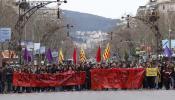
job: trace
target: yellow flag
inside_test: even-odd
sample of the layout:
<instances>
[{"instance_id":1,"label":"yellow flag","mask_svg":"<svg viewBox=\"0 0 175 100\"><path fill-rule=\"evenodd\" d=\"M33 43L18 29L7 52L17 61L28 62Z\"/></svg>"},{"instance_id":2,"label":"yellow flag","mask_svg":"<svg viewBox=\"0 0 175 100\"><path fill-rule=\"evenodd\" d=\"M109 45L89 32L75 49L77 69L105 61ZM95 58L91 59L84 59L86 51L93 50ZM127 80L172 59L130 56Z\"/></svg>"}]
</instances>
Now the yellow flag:
<instances>
[{"instance_id":1,"label":"yellow flag","mask_svg":"<svg viewBox=\"0 0 175 100\"><path fill-rule=\"evenodd\" d=\"M103 57L104 60L108 60L110 57L110 44L108 43L106 47L104 52Z\"/></svg>"},{"instance_id":2,"label":"yellow flag","mask_svg":"<svg viewBox=\"0 0 175 100\"><path fill-rule=\"evenodd\" d=\"M62 52L62 47L59 52L59 59L58 59L60 64L62 64L64 59L64 56Z\"/></svg>"},{"instance_id":3,"label":"yellow flag","mask_svg":"<svg viewBox=\"0 0 175 100\"><path fill-rule=\"evenodd\" d=\"M80 53L80 62L85 62L86 60L85 52L84 52L83 48L81 48Z\"/></svg>"}]
</instances>

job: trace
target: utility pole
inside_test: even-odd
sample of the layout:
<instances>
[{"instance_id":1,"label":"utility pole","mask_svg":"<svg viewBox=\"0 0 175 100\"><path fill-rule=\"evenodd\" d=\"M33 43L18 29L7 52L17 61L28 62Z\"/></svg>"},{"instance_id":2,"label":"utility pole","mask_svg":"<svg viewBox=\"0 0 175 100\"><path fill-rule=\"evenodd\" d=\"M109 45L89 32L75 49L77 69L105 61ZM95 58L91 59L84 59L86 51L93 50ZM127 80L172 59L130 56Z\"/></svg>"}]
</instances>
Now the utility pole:
<instances>
[{"instance_id":1,"label":"utility pole","mask_svg":"<svg viewBox=\"0 0 175 100\"><path fill-rule=\"evenodd\" d=\"M173 13L175 11L173 11L171 6L173 5L169 5L169 9L167 10L168 14L168 28L169 42L169 47L171 50L171 35L172 31L171 26Z\"/></svg>"},{"instance_id":2,"label":"utility pole","mask_svg":"<svg viewBox=\"0 0 175 100\"><path fill-rule=\"evenodd\" d=\"M21 55L22 57L22 53L21 40L22 35L21 37L22 34L21 33L21 28L19 27L18 30L19 34L18 32L19 38L18 45L19 45L17 49L18 52L19 50L18 54L19 52L18 56L19 54L19 63L21 64L22 63L21 59L22 61ZM21 9L19 4L18 10L19 17L18 21L19 19L18 27L19 26L21 26L21 21L20 20L22 20L21 13ZM19 3L21 3L21 1L19 0Z\"/></svg>"},{"instance_id":3,"label":"utility pole","mask_svg":"<svg viewBox=\"0 0 175 100\"><path fill-rule=\"evenodd\" d=\"M171 31L172 31L170 27L169 28L169 47L171 50Z\"/></svg>"},{"instance_id":4,"label":"utility pole","mask_svg":"<svg viewBox=\"0 0 175 100\"><path fill-rule=\"evenodd\" d=\"M113 36L113 32L110 32L111 37L110 38L112 43Z\"/></svg>"}]
</instances>

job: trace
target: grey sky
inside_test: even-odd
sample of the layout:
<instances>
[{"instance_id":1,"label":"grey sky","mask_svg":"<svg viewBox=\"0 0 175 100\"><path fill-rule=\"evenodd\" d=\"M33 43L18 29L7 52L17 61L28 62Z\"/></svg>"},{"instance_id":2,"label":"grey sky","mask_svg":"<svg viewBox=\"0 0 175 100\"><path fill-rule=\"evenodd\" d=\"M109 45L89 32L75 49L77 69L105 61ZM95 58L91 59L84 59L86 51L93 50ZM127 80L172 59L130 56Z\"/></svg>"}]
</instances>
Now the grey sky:
<instances>
[{"instance_id":1,"label":"grey sky","mask_svg":"<svg viewBox=\"0 0 175 100\"><path fill-rule=\"evenodd\" d=\"M147 0L66 0L69 2L66 4L62 4L61 7L63 9L69 10L82 12L98 15L103 16L109 18L119 18L123 15L128 14L133 14L133 16L136 12L138 7L144 5L149 1ZM53 1L55 0L50 0ZM42 1L44 0L40 0Z\"/></svg>"}]
</instances>

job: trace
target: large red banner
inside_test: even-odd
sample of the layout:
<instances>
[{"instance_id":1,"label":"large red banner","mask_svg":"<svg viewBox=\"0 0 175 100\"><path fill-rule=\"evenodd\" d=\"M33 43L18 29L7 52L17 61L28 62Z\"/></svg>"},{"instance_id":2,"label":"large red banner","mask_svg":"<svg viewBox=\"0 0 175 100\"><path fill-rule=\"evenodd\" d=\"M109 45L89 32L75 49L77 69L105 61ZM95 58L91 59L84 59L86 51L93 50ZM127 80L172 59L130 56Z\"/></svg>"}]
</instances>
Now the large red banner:
<instances>
[{"instance_id":1,"label":"large red banner","mask_svg":"<svg viewBox=\"0 0 175 100\"><path fill-rule=\"evenodd\" d=\"M32 87L41 87L58 86L62 86L77 85L81 85L85 83L85 76L86 76L85 72L67 72L56 74L34 74L22 73L14 72L13 77L13 85L15 86Z\"/></svg>"},{"instance_id":2,"label":"large red banner","mask_svg":"<svg viewBox=\"0 0 175 100\"><path fill-rule=\"evenodd\" d=\"M142 87L142 83L144 76L144 72L146 71L142 68L115 68L111 69L92 69L91 72L91 88L95 90L97 89L110 88L140 88Z\"/></svg>"}]
</instances>

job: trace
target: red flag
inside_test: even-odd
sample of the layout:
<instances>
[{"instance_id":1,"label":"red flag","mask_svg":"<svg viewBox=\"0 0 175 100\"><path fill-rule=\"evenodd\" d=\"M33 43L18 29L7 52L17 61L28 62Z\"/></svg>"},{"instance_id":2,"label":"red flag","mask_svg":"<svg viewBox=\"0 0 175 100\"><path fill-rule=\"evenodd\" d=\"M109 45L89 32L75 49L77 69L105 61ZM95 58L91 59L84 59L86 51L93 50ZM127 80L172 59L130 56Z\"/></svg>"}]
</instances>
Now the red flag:
<instances>
[{"instance_id":1,"label":"red flag","mask_svg":"<svg viewBox=\"0 0 175 100\"><path fill-rule=\"evenodd\" d=\"M73 61L75 65L77 61L77 59L76 48L74 48L73 57Z\"/></svg>"},{"instance_id":2,"label":"red flag","mask_svg":"<svg viewBox=\"0 0 175 100\"><path fill-rule=\"evenodd\" d=\"M99 47L96 54L96 62L98 62L98 64L101 60L101 50L100 45Z\"/></svg>"}]
</instances>

